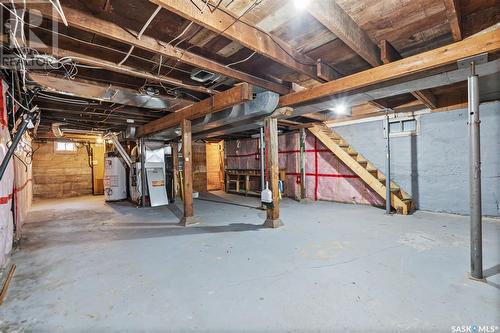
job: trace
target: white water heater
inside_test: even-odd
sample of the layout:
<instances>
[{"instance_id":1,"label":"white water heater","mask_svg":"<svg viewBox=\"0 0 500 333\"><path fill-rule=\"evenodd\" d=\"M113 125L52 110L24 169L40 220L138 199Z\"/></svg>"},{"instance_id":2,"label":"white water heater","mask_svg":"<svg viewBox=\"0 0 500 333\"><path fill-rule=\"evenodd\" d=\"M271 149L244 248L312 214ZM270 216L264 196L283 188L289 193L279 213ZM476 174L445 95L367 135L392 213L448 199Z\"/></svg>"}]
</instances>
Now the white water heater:
<instances>
[{"instance_id":1,"label":"white water heater","mask_svg":"<svg viewBox=\"0 0 500 333\"><path fill-rule=\"evenodd\" d=\"M118 157L106 157L105 162L104 188L105 198L106 201L115 201L127 199L126 180L126 171L125 167L122 162Z\"/></svg>"}]
</instances>

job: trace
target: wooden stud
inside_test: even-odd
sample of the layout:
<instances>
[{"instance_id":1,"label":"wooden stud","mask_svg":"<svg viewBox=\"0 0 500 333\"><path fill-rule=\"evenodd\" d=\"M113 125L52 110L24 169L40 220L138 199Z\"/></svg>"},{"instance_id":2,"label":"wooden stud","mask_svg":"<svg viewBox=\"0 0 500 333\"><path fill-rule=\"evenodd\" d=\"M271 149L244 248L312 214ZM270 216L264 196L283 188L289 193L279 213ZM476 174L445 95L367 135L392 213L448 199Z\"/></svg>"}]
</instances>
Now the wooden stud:
<instances>
[{"instance_id":1,"label":"wooden stud","mask_svg":"<svg viewBox=\"0 0 500 333\"><path fill-rule=\"evenodd\" d=\"M198 219L194 218L193 201L193 175L192 152L192 142L191 121L187 119L183 119L181 122L182 136L182 143L184 175L183 179L184 195L184 212L183 217L180 222L180 225L185 226L199 223Z\"/></svg>"},{"instance_id":2,"label":"wooden stud","mask_svg":"<svg viewBox=\"0 0 500 333\"><path fill-rule=\"evenodd\" d=\"M277 119L269 117L264 120L265 135L266 151L268 171L268 179L270 190L272 191L273 207L267 209L267 218L264 224L264 226L272 228L277 228L284 225L280 219L279 198L279 188L278 184L279 178L279 167L278 134L278 130Z\"/></svg>"}]
</instances>

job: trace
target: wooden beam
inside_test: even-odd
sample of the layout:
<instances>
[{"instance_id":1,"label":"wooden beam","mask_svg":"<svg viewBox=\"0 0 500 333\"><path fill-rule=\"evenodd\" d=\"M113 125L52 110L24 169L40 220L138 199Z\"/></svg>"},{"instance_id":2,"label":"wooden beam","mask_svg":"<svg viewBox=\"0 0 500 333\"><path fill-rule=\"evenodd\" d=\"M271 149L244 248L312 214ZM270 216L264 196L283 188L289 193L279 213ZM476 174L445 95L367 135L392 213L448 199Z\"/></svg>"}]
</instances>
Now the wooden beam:
<instances>
[{"instance_id":1,"label":"wooden beam","mask_svg":"<svg viewBox=\"0 0 500 333\"><path fill-rule=\"evenodd\" d=\"M275 92L282 94L290 93L290 89L282 85L248 74L231 68L207 58L198 55L175 47L157 40L151 37L144 35L139 39L136 38L136 33L126 29L116 24L68 7L63 6L64 13L68 22L71 27L76 28L149 51L163 56L172 58L195 67L200 68L227 76L240 81L247 82L253 85ZM55 21L60 22L60 17L52 8L51 4L28 3L28 8L37 10L43 16ZM31 14L36 15L36 10Z\"/></svg>"},{"instance_id":2,"label":"wooden beam","mask_svg":"<svg viewBox=\"0 0 500 333\"><path fill-rule=\"evenodd\" d=\"M462 28L461 12L460 5L460 0L444 0L445 5L446 9L446 13L450 26L453 37L455 41L459 41L463 39Z\"/></svg>"},{"instance_id":3,"label":"wooden beam","mask_svg":"<svg viewBox=\"0 0 500 333\"><path fill-rule=\"evenodd\" d=\"M194 104L186 107L174 113L151 122L139 128L138 135L140 137L164 130L177 125L184 119L192 120L213 113L218 112L238 104L251 100L253 97L251 86L246 83L242 83L231 89Z\"/></svg>"},{"instance_id":4,"label":"wooden beam","mask_svg":"<svg viewBox=\"0 0 500 333\"><path fill-rule=\"evenodd\" d=\"M484 53L492 53L500 50L500 27L497 26L489 32L472 37L453 44L429 51L358 73L302 91L283 96L280 99L279 106L294 106L307 104L321 99L328 98L339 94L346 93L362 88L388 82L395 79L408 78L412 75L421 73L455 63L459 60Z\"/></svg>"},{"instance_id":5,"label":"wooden beam","mask_svg":"<svg viewBox=\"0 0 500 333\"><path fill-rule=\"evenodd\" d=\"M385 65L386 64L397 61L403 58L398 51L386 40L381 41L381 57ZM428 108L433 109L437 108L437 100L433 93L429 90L423 90L419 91L411 92L414 97L428 107Z\"/></svg>"},{"instance_id":6,"label":"wooden beam","mask_svg":"<svg viewBox=\"0 0 500 333\"><path fill-rule=\"evenodd\" d=\"M379 50L377 46L369 37L345 11L333 0L315 0L310 2L307 8L311 15L339 38L354 51L364 59L371 65L375 67L382 64L380 59Z\"/></svg>"},{"instance_id":7,"label":"wooden beam","mask_svg":"<svg viewBox=\"0 0 500 333\"><path fill-rule=\"evenodd\" d=\"M264 31L259 29L244 21L244 18L239 18L232 15L228 12L219 8L209 11L200 11L205 5L206 1L198 0L189 1L183 0L149 0L152 2L184 18L194 22L199 25L224 36L264 56L293 70L306 75L313 79L317 79L316 70L316 64L314 60L298 52L284 42Z\"/></svg>"},{"instance_id":8,"label":"wooden beam","mask_svg":"<svg viewBox=\"0 0 500 333\"><path fill-rule=\"evenodd\" d=\"M271 228L277 228L283 225L282 221L280 220L279 197L279 188L278 184L279 178L279 166L278 133L277 118L267 117L264 122L266 156L268 168L268 172L267 179L272 195L273 202L272 207L267 208L267 218L264 224L264 226Z\"/></svg>"},{"instance_id":9,"label":"wooden beam","mask_svg":"<svg viewBox=\"0 0 500 333\"><path fill-rule=\"evenodd\" d=\"M183 216L179 225L186 226L198 223L200 222L194 218L193 201L193 176L192 153L192 140L191 121L187 119L182 119L181 123L182 137L182 143L183 167L184 175L183 179L184 195L183 207L184 206Z\"/></svg>"}]
</instances>

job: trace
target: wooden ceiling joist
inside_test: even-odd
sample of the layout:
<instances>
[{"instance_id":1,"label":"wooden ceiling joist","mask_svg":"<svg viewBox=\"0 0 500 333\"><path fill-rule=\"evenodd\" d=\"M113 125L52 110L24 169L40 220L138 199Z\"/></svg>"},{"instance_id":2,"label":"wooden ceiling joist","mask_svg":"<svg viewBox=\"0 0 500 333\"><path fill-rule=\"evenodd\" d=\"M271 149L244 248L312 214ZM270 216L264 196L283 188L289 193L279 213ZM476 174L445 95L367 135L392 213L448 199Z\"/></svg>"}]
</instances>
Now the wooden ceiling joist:
<instances>
[{"instance_id":1,"label":"wooden ceiling joist","mask_svg":"<svg viewBox=\"0 0 500 333\"><path fill-rule=\"evenodd\" d=\"M399 53L387 40L383 40L380 45L382 61L386 64L402 59L401 55ZM434 109L438 107L437 103L437 99L434 95L430 90L423 90L417 91L411 93L417 100L421 102L430 109Z\"/></svg>"},{"instance_id":2,"label":"wooden ceiling joist","mask_svg":"<svg viewBox=\"0 0 500 333\"><path fill-rule=\"evenodd\" d=\"M290 89L280 84L263 79L231 68L212 60L188 51L183 50L157 40L151 37L144 35L139 39L136 38L136 34L116 24L68 7L63 7L66 18L70 26L139 48L167 57L173 58L192 66L227 76L234 79L245 82L281 94L289 93ZM52 9L51 4L28 3L29 8L38 10L43 16L55 21L60 22L60 17Z\"/></svg>"},{"instance_id":3,"label":"wooden ceiling joist","mask_svg":"<svg viewBox=\"0 0 500 333\"><path fill-rule=\"evenodd\" d=\"M313 79L319 79L316 70L316 61L303 54L299 53L284 42L264 31L259 29L244 21L244 18L235 17L220 9L215 9L211 11L200 11L205 5L205 1L195 0L191 1L181 0L150 0L151 2L160 6L180 16L221 35L250 49L255 52L287 67L293 70L306 75ZM194 3L199 2L199 7ZM329 80L335 79L332 76Z\"/></svg>"},{"instance_id":4,"label":"wooden ceiling joist","mask_svg":"<svg viewBox=\"0 0 500 333\"><path fill-rule=\"evenodd\" d=\"M34 49L48 52L53 56L57 58L70 58L77 63L87 65L87 66L98 67L108 71L149 80L147 81L162 83L192 91L208 94L215 94L217 91L201 86L187 84L180 80L162 75L157 75L143 71L143 70L123 65L119 65L112 62L85 55L83 54L59 48L50 48L50 52L45 44L38 43L35 41L29 41L29 46ZM6 38L4 36L0 36L0 40L3 44L7 44Z\"/></svg>"},{"instance_id":5,"label":"wooden ceiling joist","mask_svg":"<svg viewBox=\"0 0 500 333\"><path fill-rule=\"evenodd\" d=\"M333 96L369 86L388 82L399 78L410 77L415 74L421 73L455 63L460 60L484 53L498 52L500 49L500 27L498 25L489 31L452 44L403 59L398 61L380 66L361 72L327 83L302 91L283 96L280 99L279 106L292 106L308 104L323 99L330 98Z\"/></svg>"},{"instance_id":6,"label":"wooden ceiling joist","mask_svg":"<svg viewBox=\"0 0 500 333\"><path fill-rule=\"evenodd\" d=\"M350 16L333 0L315 0L310 2L307 8L310 14L340 39L367 62L374 67L381 65L380 54L378 47Z\"/></svg>"},{"instance_id":7,"label":"wooden ceiling joist","mask_svg":"<svg viewBox=\"0 0 500 333\"><path fill-rule=\"evenodd\" d=\"M450 26L453 37L455 41L459 41L463 39L462 28L461 16L461 12L459 0L444 0L445 5L446 9L446 13Z\"/></svg>"},{"instance_id":8,"label":"wooden ceiling joist","mask_svg":"<svg viewBox=\"0 0 500 333\"><path fill-rule=\"evenodd\" d=\"M246 83L241 83L231 89L194 104L186 107L174 113L148 123L141 127L138 132L138 136L146 136L169 128L178 125L184 119L192 120L213 113L218 112L236 105L252 100L253 96L252 86Z\"/></svg>"}]
</instances>

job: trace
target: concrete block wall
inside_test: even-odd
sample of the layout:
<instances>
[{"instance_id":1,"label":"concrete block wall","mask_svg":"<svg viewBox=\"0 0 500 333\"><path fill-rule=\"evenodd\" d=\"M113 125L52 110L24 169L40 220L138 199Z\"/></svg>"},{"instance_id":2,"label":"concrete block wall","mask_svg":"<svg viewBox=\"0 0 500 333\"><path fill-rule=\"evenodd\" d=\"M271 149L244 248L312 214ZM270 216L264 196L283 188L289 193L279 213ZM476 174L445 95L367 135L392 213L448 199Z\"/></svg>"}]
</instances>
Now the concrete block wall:
<instances>
[{"instance_id":1,"label":"concrete block wall","mask_svg":"<svg viewBox=\"0 0 500 333\"><path fill-rule=\"evenodd\" d=\"M391 169L394 180L415 199L418 209L430 211L469 214L469 201L468 124L468 113L466 109L454 111L421 115L420 126L420 134L415 136L396 137L391 139L392 153ZM481 139L483 215L500 217L500 102L481 104ZM351 145L379 168L384 171L385 159L385 144L383 132L383 121L378 121L335 127L334 130L344 137Z\"/></svg>"},{"instance_id":2,"label":"concrete block wall","mask_svg":"<svg viewBox=\"0 0 500 333\"><path fill-rule=\"evenodd\" d=\"M88 160L87 151L85 147L81 147L75 152L55 152L53 141L45 143L35 143L34 148L41 147L34 153L33 164L33 190L34 198L61 198L79 196L92 194L92 172Z\"/></svg>"}]
</instances>

